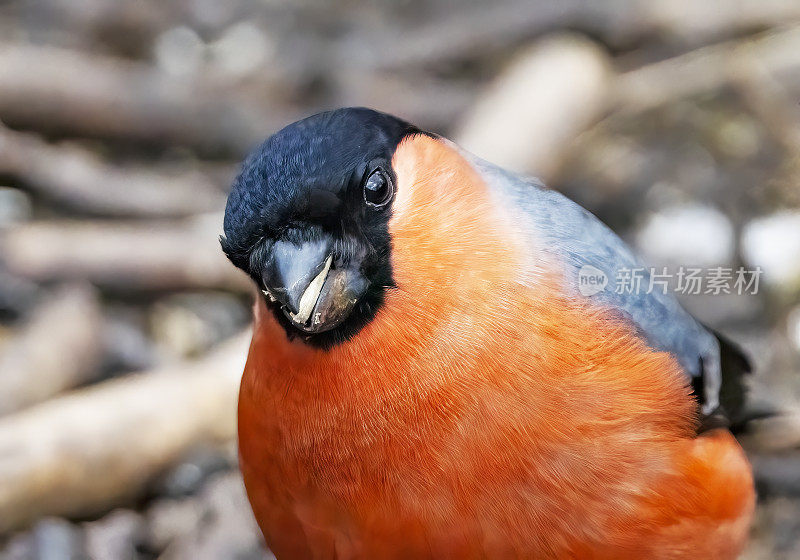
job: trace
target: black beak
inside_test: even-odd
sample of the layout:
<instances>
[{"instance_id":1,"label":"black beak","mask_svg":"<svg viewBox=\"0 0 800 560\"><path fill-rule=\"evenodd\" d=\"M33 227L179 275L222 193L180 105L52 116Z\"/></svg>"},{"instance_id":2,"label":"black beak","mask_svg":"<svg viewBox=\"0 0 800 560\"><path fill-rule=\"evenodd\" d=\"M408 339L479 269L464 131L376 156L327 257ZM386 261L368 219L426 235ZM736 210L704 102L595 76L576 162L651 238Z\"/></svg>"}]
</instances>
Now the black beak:
<instances>
[{"instance_id":1,"label":"black beak","mask_svg":"<svg viewBox=\"0 0 800 560\"><path fill-rule=\"evenodd\" d=\"M295 314L299 313L300 302L309 285L322 271L325 266L325 262L330 254L330 242L322 240L317 242L308 242L298 246L288 241L278 241L273 244L262 278L265 287L269 295L282 305Z\"/></svg>"},{"instance_id":2,"label":"black beak","mask_svg":"<svg viewBox=\"0 0 800 560\"><path fill-rule=\"evenodd\" d=\"M305 332L314 333L332 329L345 319L366 289L367 283L358 270L351 265L346 268L337 267L329 238L297 245L287 241L277 241L272 245L262 276L265 293L271 300L280 305L284 314L294 326Z\"/></svg>"}]
</instances>

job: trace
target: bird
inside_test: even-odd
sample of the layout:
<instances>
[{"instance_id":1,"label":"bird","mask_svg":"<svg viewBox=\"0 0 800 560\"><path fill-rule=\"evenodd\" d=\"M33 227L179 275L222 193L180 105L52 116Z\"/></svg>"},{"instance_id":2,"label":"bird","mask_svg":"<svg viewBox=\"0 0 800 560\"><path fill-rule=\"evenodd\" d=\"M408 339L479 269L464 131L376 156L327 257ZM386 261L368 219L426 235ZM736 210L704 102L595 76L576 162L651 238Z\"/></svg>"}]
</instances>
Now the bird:
<instances>
[{"instance_id":1,"label":"bird","mask_svg":"<svg viewBox=\"0 0 800 560\"><path fill-rule=\"evenodd\" d=\"M746 457L730 430L742 405L750 364L736 345L700 323L663 290L580 289L587 269L602 281L641 263L630 248L594 215L543 183L487 163L444 137L369 108L342 108L305 117L270 136L245 159L229 193L220 240L228 260L248 274L256 287L252 341L241 381L238 408L239 461L246 492L265 542L278 559L733 559L745 548L756 501L752 473Z\"/></svg>"}]
</instances>

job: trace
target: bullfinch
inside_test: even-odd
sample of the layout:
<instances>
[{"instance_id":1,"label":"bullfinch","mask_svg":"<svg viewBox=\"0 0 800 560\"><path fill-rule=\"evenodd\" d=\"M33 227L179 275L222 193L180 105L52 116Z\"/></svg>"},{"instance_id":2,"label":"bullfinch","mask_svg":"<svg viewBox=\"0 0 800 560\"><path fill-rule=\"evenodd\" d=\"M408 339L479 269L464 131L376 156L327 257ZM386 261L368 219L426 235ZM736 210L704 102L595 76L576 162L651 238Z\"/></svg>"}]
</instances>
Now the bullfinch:
<instances>
[{"instance_id":1,"label":"bullfinch","mask_svg":"<svg viewBox=\"0 0 800 560\"><path fill-rule=\"evenodd\" d=\"M389 115L364 108L346 108L314 115L281 129L249 155L233 185L226 207L222 247L233 264L247 273L258 288L253 337L241 385L238 413L240 465L250 503L269 547L279 559L733 559L744 549L754 507L753 479L746 457L726 426L741 405L747 363L736 348L690 316L670 294L658 289L582 289L582 272L608 279L641 265L629 248L592 214L553 190L475 157L448 140Z\"/></svg>"}]
</instances>

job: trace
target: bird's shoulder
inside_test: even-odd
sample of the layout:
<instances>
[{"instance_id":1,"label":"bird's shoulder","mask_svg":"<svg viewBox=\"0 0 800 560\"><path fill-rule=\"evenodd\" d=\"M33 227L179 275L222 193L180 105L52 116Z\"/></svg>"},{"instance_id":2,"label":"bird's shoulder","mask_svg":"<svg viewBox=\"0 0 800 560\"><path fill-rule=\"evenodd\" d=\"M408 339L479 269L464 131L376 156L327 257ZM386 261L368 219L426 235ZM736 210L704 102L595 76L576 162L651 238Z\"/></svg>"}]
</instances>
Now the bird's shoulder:
<instances>
[{"instance_id":1,"label":"bird's shoulder","mask_svg":"<svg viewBox=\"0 0 800 560\"><path fill-rule=\"evenodd\" d=\"M654 349L671 353L691 380L706 415L718 409L723 382L721 347L737 350L739 359L743 357L739 351L720 339L685 310L671 292L654 283L651 272L620 237L593 214L557 191L550 189L536 178L523 176L490 163L468 153L463 153L488 187L494 204L502 214L508 216L534 253L542 250L563 266L563 289L571 297L584 299L594 306L601 307L631 323L639 334ZM739 374L734 379L739 397L743 390Z\"/></svg>"}]
</instances>

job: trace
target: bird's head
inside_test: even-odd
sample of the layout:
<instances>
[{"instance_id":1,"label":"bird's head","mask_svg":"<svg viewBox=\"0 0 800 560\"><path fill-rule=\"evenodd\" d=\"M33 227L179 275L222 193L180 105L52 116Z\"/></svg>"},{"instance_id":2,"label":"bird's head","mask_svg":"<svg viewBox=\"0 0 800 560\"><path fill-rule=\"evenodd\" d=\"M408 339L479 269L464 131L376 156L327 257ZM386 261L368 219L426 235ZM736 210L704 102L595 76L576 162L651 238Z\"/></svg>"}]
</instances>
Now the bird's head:
<instances>
[{"instance_id":1,"label":"bird's head","mask_svg":"<svg viewBox=\"0 0 800 560\"><path fill-rule=\"evenodd\" d=\"M420 132L407 123L388 115L365 109L342 109L315 115L292 124L270 137L246 159L229 195L224 223L223 249L232 262L250 275L260 288L269 307L290 334L319 346L328 346L351 336L365 324L381 303L385 290L393 284L388 226L397 180L390 159L403 137Z\"/></svg>"},{"instance_id":2,"label":"bird's head","mask_svg":"<svg viewBox=\"0 0 800 560\"><path fill-rule=\"evenodd\" d=\"M445 141L392 116L364 108L349 108L318 114L292 124L270 137L246 159L228 198L221 244L230 261L250 275L262 292L265 304L290 337L318 348L329 348L352 338L376 317L390 291L399 286L410 298L403 311L408 319L408 305L423 313L435 308L435 293L443 294L449 282L464 281L471 275L463 266L478 255L486 255L470 229L480 229L481 209L473 175L461 177L469 164Z\"/></svg>"}]
</instances>

